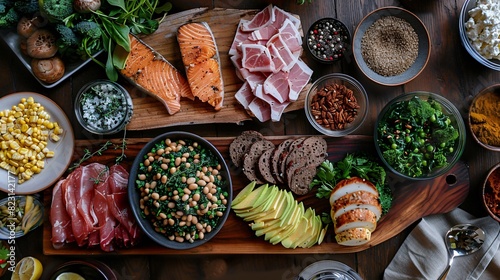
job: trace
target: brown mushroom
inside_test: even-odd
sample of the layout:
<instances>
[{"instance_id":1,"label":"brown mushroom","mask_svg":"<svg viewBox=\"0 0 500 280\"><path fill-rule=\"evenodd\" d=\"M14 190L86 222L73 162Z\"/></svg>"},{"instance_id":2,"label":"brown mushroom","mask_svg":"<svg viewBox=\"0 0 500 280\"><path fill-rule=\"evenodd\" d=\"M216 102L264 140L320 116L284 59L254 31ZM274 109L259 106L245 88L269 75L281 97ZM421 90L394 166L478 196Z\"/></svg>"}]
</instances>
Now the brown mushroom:
<instances>
[{"instance_id":1,"label":"brown mushroom","mask_svg":"<svg viewBox=\"0 0 500 280\"><path fill-rule=\"evenodd\" d=\"M33 58L31 62L31 67L34 74L38 79L44 82L49 83L53 83L61 79L64 74L65 70L64 62L57 56L52 57L47 59L39 59Z\"/></svg>"},{"instance_id":2,"label":"brown mushroom","mask_svg":"<svg viewBox=\"0 0 500 280\"><path fill-rule=\"evenodd\" d=\"M40 59L49 58L53 56L57 53L58 49L56 42L57 38L53 33L46 29L37 29L32 35L28 37L27 42L26 48L27 50L27 54L31 57Z\"/></svg>"},{"instance_id":3,"label":"brown mushroom","mask_svg":"<svg viewBox=\"0 0 500 280\"><path fill-rule=\"evenodd\" d=\"M39 27L36 24L35 26L35 22L25 16L21 18L17 25L17 34L23 37L23 38L27 38L31 36Z\"/></svg>"},{"instance_id":4,"label":"brown mushroom","mask_svg":"<svg viewBox=\"0 0 500 280\"><path fill-rule=\"evenodd\" d=\"M73 4L73 8L79 13L86 13L98 10L101 6L101 1L99 0L74 0Z\"/></svg>"}]
</instances>

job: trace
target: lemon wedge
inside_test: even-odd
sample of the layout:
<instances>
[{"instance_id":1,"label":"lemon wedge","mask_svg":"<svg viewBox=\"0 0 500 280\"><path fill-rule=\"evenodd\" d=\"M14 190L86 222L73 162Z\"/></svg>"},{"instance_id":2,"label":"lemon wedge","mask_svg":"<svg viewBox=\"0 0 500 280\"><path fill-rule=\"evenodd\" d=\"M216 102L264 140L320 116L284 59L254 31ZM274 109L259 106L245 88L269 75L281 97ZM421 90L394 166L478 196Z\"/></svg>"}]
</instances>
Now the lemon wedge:
<instances>
[{"instance_id":1,"label":"lemon wedge","mask_svg":"<svg viewBox=\"0 0 500 280\"><path fill-rule=\"evenodd\" d=\"M57 276L56 280L86 280L82 276L76 273L72 272L64 272Z\"/></svg>"},{"instance_id":2,"label":"lemon wedge","mask_svg":"<svg viewBox=\"0 0 500 280\"><path fill-rule=\"evenodd\" d=\"M43 266L39 260L33 257L24 257L16 264L15 269L12 275L12 280L36 280L40 279L43 271Z\"/></svg>"}]
</instances>

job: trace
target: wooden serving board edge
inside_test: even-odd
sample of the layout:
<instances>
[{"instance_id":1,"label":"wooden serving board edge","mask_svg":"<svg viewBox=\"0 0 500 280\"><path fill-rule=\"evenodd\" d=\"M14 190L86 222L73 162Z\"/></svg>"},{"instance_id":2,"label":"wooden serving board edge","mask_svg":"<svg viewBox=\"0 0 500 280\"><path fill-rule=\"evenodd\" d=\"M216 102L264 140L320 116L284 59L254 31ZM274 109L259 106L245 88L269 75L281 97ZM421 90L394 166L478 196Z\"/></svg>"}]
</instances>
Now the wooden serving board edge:
<instances>
[{"instance_id":1,"label":"wooden serving board edge","mask_svg":"<svg viewBox=\"0 0 500 280\"><path fill-rule=\"evenodd\" d=\"M43 228L43 251L45 255L142 255L199 254L328 254L354 253L362 251L379 244L393 237L421 218L429 215L449 212L459 206L465 199L469 190L469 175L468 166L460 160L448 173L432 180L424 181L410 181L399 179L390 175L388 179L394 191L394 203L389 213L378 222L377 230L373 232L371 241L364 245L351 247L338 245L334 239L333 226L330 227L323 243L306 249L287 249L280 245L271 245L262 238L254 235L247 223L231 212L226 223L217 236L203 245L189 250L173 250L157 245L145 237L144 242L136 247L125 249L119 249L115 252L107 253L95 248L80 248L73 244L66 245L61 249L54 249L50 241L51 231L48 210L45 214ZM329 160L334 161L340 160L348 153L361 150L373 153L372 137L368 136L352 135L341 138L326 138L328 145ZM234 197L248 182L240 170L230 164L228 147L234 137L207 137L206 139L216 146L224 157L230 168L233 185ZM306 206L310 205L323 211L327 211L329 207L328 202L314 198L314 192L295 199L305 202ZM130 139L126 153L128 159L133 159L142 146L151 139L145 138ZM84 148L97 147L99 142L83 140L76 140L75 159L78 159ZM106 164L112 164L118 151L109 149L102 157L93 159ZM51 195L51 187L44 192L44 201L45 209L50 209ZM287 138L299 136L270 136L265 137L277 144ZM119 143L122 139L115 139L113 143Z\"/></svg>"}]
</instances>

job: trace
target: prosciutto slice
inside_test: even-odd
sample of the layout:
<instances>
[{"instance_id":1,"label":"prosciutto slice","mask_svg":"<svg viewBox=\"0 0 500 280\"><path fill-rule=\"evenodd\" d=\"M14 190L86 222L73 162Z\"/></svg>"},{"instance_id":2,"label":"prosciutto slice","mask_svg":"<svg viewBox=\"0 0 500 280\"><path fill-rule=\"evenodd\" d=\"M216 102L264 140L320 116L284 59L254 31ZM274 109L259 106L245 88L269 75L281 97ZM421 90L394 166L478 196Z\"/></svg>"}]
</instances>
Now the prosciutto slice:
<instances>
[{"instance_id":1,"label":"prosciutto slice","mask_svg":"<svg viewBox=\"0 0 500 280\"><path fill-rule=\"evenodd\" d=\"M263 122L267 121L271 119L271 109L269 104L263 100L259 98L255 97L250 104L248 108L259 121Z\"/></svg>"},{"instance_id":2,"label":"prosciutto slice","mask_svg":"<svg viewBox=\"0 0 500 280\"><path fill-rule=\"evenodd\" d=\"M271 55L267 47L257 44L242 44L242 67L246 68L249 72L271 72L274 68L272 60Z\"/></svg>"},{"instance_id":3,"label":"prosciutto slice","mask_svg":"<svg viewBox=\"0 0 500 280\"><path fill-rule=\"evenodd\" d=\"M106 197L109 193L109 186L108 181L109 171L107 170L103 173L104 179L100 183L95 186L94 193L93 207L95 212L98 219L99 230L99 234L100 238L99 243L100 248L104 251L109 252L114 250L113 242L114 240L114 229L117 223L115 218L109 210Z\"/></svg>"},{"instance_id":4,"label":"prosciutto slice","mask_svg":"<svg viewBox=\"0 0 500 280\"><path fill-rule=\"evenodd\" d=\"M282 26L278 31L281 37L285 44L289 48L292 53L296 53L301 51L302 49L302 43L300 39L301 38L299 30L298 30L292 22L288 19L286 19Z\"/></svg>"},{"instance_id":5,"label":"prosciutto slice","mask_svg":"<svg viewBox=\"0 0 500 280\"><path fill-rule=\"evenodd\" d=\"M98 220L93 208L94 188L96 181L102 180L103 178L106 179L101 173L103 173L107 167L99 163L92 163L83 167L82 168L82 173L79 178L79 182L75 182L79 185L77 197L78 201L76 205L78 211L84 220L88 230L88 232L92 232L98 230Z\"/></svg>"},{"instance_id":6,"label":"prosciutto slice","mask_svg":"<svg viewBox=\"0 0 500 280\"><path fill-rule=\"evenodd\" d=\"M84 219L79 212L75 206L78 204L79 199L78 182L80 181L82 174L82 168L78 167L65 179L61 186L66 210L69 215L71 219L71 225L74 238L78 246L83 246L87 244L88 238L90 233Z\"/></svg>"},{"instance_id":7,"label":"prosciutto slice","mask_svg":"<svg viewBox=\"0 0 500 280\"><path fill-rule=\"evenodd\" d=\"M267 7L255 15L250 21L243 23L241 27L242 31L251 31L266 27L267 26L273 23L275 19L275 16L272 5L268 5Z\"/></svg>"},{"instance_id":8,"label":"prosciutto slice","mask_svg":"<svg viewBox=\"0 0 500 280\"><path fill-rule=\"evenodd\" d=\"M253 92L252 89L247 81L245 81L242 87L235 93L235 97L238 102L247 110L249 105L255 97Z\"/></svg>"},{"instance_id":9,"label":"prosciutto slice","mask_svg":"<svg viewBox=\"0 0 500 280\"><path fill-rule=\"evenodd\" d=\"M302 89L306 86L309 81L311 77L313 72L303 61L299 59L296 64L292 68L288 76L290 85L289 100L293 101L297 100Z\"/></svg>"},{"instance_id":10,"label":"prosciutto slice","mask_svg":"<svg viewBox=\"0 0 500 280\"><path fill-rule=\"evenodd\" d=\"M265 93L270 95L274 97L279 103L282 103L289 100L290 86L288 81L289 77L288 73L284 72L277 72L279 73L274 73L269 76L265 81L263 87Z\"/></svg>"},{"instance_id":11,"label":"prosciutto slice","mask_svg":"<svg viewBox=\"0 0 500 280\"><path fill-rule=\"evenodd\" d=\"M66 179L62 179L57 182L53 189L52 194L52 204L50 210L50 221L52 225L52 234L51 241L53 245L56 249L61 247L63 244L72 242L75 240L73 234L71 224L71 219L65 207L62 189L61 187Z\"/></svg>"}]
</instances>

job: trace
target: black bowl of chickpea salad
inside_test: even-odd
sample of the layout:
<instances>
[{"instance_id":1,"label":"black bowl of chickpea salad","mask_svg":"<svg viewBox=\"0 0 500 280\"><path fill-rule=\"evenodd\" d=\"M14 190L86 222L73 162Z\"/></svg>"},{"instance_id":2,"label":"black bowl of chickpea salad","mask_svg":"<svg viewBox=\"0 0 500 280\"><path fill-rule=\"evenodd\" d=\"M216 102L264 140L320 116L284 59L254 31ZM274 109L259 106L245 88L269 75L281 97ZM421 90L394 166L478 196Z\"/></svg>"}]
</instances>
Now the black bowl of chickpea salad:
<instances>
[{"instance_id":1,"label":"black bowl of chickpea salad","mask_svg":"<svg viewBox=\"0 0 500 280\"><path fill-rule=\"evenodd\" d=\"M206 243L219 232L229 215L232 198L232 183L228 168L220 152L207 140L197 135L186 132L168 132L157 137L145 145L134 160L129 177L129 199L134 215L145 234L162 246L173 249L190 249Z\"/></svg>"}]
</instances>

